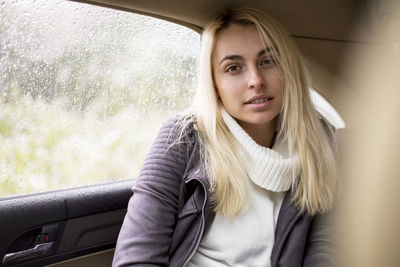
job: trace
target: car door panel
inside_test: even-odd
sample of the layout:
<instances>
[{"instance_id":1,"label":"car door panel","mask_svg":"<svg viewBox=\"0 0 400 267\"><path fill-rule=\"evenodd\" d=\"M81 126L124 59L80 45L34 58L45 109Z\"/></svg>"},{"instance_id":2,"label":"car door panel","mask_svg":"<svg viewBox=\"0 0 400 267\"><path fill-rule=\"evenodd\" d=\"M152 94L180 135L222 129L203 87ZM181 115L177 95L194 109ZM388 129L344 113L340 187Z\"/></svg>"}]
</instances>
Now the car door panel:
<instances>
[{"instance_id":1,"label":"car door panel","mask_svg":"<svg viewBox=\"0 0 400 267\"><path fill-rule=\"evenodd\" d=\"M133 179L66 190L0 199L0 226L0 238L1 242L0 249L1 266L41 266L113 248L115 244L126 210L127 203L132 193L130 188L133 184Z\"/></svg>"},{"instance_id":2,"label":"car door panel","mask_svg":"<svg viewBox=\"0 0 400 267\"><path fill-rule=\"evenodd\" d=\"M109 267L111 266L114 253L114 249L110 249L94 253L87 255L79 257L73 259L60 262L53 264L47 266L49 267L75 267L79 266L90 267Z\"/></svg>"}]
</instances>

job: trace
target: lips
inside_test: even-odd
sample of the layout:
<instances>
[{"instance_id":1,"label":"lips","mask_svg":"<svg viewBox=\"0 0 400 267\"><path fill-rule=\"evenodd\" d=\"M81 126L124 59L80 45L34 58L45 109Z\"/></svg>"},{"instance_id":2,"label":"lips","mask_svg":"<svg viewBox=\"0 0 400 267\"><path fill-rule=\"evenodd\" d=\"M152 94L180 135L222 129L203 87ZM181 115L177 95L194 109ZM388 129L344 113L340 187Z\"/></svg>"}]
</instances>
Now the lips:
<instances>
[{"instance_id":1,"label":"lips","mask_svg":"<svg viewBox=\"0 0 400 267\"><path fill-rule=\"evenodd\" d=\"M251 98L246 102L244 103L247 104L258 104L263 103L269 101L273 99L273 97L262 95L258 96L255 96Z\"/></svg>"}]
</instances>

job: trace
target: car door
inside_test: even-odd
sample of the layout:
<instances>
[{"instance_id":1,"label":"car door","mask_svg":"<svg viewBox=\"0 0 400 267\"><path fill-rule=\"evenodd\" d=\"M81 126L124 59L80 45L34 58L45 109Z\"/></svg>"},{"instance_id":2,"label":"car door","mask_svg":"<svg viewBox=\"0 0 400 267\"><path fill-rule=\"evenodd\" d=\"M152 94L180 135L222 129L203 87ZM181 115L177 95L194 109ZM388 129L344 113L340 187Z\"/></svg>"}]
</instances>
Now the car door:
<instances>
[{"instance_id":1,"label":"car door","mask_svg":"<svg viewBox=\"0 0 400 267\"><path fill-rule=\"evenodd\" d=\"M41 266L99 252L97 263L92 265L78 264L78 266L110 266L114 247L126 210L127 203L131 195L132 179L115 182L64 190L13 197L4 198L0 200L1 248L0 252L2 260L2 266Z\"/></svg>"},{"instance_id":2,"label":"car door","mask_svg":"<svg viewBox=\"0 0 400 267\"><path fill-rule=\"evenodd\" d=\"M110 266L117 237L125 214L128 201L132 194L131 189L147 151L163 121L184 109L190 101L194 86L197 52L199 48L199 35L192 30L158 19L117 10L69 1L25 0L21 1L2 1L0 8L0 206L0 266Z\"/></svg>"}]
</instances>

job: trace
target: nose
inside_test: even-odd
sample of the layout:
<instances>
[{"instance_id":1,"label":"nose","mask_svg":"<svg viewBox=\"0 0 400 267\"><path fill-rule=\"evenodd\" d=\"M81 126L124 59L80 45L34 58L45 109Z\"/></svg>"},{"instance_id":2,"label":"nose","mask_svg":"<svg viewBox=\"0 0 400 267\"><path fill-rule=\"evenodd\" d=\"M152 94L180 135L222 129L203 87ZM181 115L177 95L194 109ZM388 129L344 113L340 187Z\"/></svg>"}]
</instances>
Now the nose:
<instances>
[{"instance_id":1,"label":"nose","mask_svg":"<svg viewBox=\"0 0 400 267\"><path fill-rule=\"evenodd\" d=\"M252 89L256 89L261 88L265 86L265 82L263 77L260 72L260 70L256 67L255 66L251 68L249 72L248 83L248 87Z\"/></svg>"}]
</instances>

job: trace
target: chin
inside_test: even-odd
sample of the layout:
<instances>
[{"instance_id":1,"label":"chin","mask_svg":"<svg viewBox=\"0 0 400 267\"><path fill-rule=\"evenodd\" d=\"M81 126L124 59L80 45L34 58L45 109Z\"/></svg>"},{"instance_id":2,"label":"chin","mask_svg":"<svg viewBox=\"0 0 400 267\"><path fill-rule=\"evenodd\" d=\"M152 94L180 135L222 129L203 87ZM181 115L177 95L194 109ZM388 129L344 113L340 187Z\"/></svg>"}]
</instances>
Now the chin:
<instances>
[{"instance_id":1,"label":"chin","mask_svg":"<svg viewBox=\"0 0 400 267\"><path fill-rule=\"evenodd\" d=\"M253 119L248 121L248 123L259 125L267 124L275 121L277 117L278 116L272 116L269 114L267 115L261 116L258 118Z\"/></svg>"}]
</instances>

